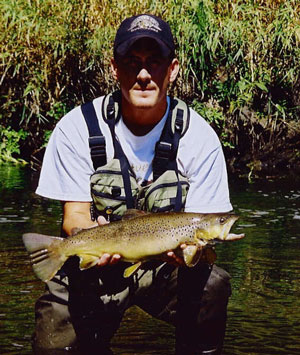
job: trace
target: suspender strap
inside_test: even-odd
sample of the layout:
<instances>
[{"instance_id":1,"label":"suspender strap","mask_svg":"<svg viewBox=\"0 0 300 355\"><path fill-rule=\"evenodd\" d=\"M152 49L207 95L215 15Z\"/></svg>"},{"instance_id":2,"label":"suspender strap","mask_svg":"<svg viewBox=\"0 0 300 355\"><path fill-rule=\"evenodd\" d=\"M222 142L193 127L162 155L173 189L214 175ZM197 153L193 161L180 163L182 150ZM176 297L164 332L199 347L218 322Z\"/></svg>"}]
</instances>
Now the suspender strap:
<instances>
[{"instance_id":1,"label":"suspender strap","mask_svg":"<svg viewBox=\"0 0 300 355\"><path fill-rule=\"evenodd\" d=\"M170 110L167 120L160 139L156 145L155 152L155 156L153 162L153 175L154 181L166 171L169 170L174 170L176 174L177 178L177 192L175 202L174 211L180 211L182 208L182 191L181 182L179 176L177 162L176 160L179 143L183 130L184 121L183 117L185 112L179 108L176 109L176 116L175 118L174 133L172 127L172 120L175 101L172 99L171 103Z\"/></svg>"},{"instance_id":2,"label":"suspender strap","mask_svg":"<svg viewBox=\"0 0 300 355\"><path fill-rule=\"evenodd\" d=\"M182 135L184 122L183 118L184 112L182 109L178 108L176 110L176 115L174 128L172 128L172 122L174 106L176 103L173 98L171 101L169 114L165 125L159 141L157 143L155 149L155 156L153 162L153 175L154 181L166 171L169 170L176 170L177 166L176 159L179 142Z\"/></svg>"},{"instance_id":3,"label":"suspender strap","mask_svg":"<svg viewBox=\"0 0 300 355\"><path fill-rule=\"evenodd\" d=\"M179 143L183 127L183 110L179 109L177 111L177 115L175 123L175 128L173 146L174 161L175 165L175 169L174 169L176 174L178 183L177 188L177 192L175 202L174 211L177 212L181 211L182 207L182 189L181 182L179 177L178 166L176 160Z\"/></svg>"},{"instance_id":4,"label":"suspender strap","mask_svg":"<svg viewBox=\"0 0 300 355\"><path fill-rule=\"evenodd\" d=\"M107 107L107 123L110 129L114 147L115 154L115 158L119 159L125 192L126 200L126 205L127 209L131 209L135 207L134 199L133 199L131 186L130 179L130 173L131 169L129 163L115 134L115 121L114 100L111 94Z\"/></svg>"},{"instance_id":5,"label":"suspender strap","mask_svg":"<svg viewBox=\"0 0 300 355\"><path fill-rule=\"evenodd\" d=\"M187 128L189 120L189 111L186 105L180 100L171 98L170 109L160 140L156 143L155 156L153 162L153 175L154 181L166 171L171 170L175 171L178 181L178 186L174 209L176 211L180 211L182 207L182 191L176 159L180 138L185 132ZM121 109L120 108L121 103L119 91L105 97L102 106L102 114L105 121L108 125L110 129L114 147L115 154L115 158L119 158L125 192L127 209L134 208L135 204L132 194L130 178L130 174L131 168L119 142L115 135L115 124L120 116ZM93 103L90 102L80 106L87 125L89 133L89 143L91 156L95 170L100 166L104 166L107 162L105 144L105 138L102 134Z\"/></svg>"},{"instance_id":6,"label":"suspender strap","mask_svg":"<svg viewBox=\"0 0 300 355\"><path fill-rule=\"evenodd\" d=\"M95 171L99 166L105 165L107 161L106 157L105 138L102 134L97 117L94 106L92 102L89 102L80 106L87 125L89 133L89 144L91 157Z\"/></svg>"}]
</instances>

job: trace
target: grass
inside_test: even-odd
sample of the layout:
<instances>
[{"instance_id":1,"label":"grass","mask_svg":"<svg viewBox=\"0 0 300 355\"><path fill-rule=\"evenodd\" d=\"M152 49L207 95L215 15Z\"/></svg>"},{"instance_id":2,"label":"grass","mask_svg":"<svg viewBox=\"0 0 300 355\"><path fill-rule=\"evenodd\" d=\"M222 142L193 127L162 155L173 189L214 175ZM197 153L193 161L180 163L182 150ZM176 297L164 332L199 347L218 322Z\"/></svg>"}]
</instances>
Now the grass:
<instances>
[{"instance_id":1,"label":"grass","mask_svg":"<svg viewBox=\"0 0 300 355\"><path fill-rule=\"evenodd\" d=\"M72 107L116 88L109 71L109 61L112 54L112 45L116 29L124 18L139 13L152 13L161 16L170 23L178 48L177 53L182 65L179 77L172 92L186 100L209 119L216 128L224 143L237 151L247 147L241 146L241 139L248 139L247 146L254 156L265 140L276 137L277 128L291 121L299 120L299 101L294 93L300 86L300 0L234 0L230 1L220 0L176 0L170 1L146 0L111 1L97 0L67 0L63 1L45 0L0 0L1 21L0 26L1 39L0 52L0 125L18 131L20 124L27 133L25 143L21 145L21 154L27 159L33 150L41 146L59 118ZM255 128L259 126L267 124L268 137L256 138ZM242 119L246 107L251 114L246 121Z\"/></svg>"}]
</instances>

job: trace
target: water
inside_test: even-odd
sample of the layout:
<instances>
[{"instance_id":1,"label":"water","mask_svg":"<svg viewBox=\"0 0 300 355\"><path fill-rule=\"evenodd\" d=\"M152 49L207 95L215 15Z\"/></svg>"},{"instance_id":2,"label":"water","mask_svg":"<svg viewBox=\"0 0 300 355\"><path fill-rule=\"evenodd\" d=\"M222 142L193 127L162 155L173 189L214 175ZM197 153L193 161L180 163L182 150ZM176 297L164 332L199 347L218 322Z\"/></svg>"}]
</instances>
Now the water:
<instances>
[{"instance_id":1,"label":"water","mask_svg":"<svg viewBox=\"0 0 300 355\"><path fill-rule=\"evenodd\" d=\"M292 180L266 181L250 185L240 180L235 181L231 180L231 193L234 210L242 217L236 222L235 233L246 232L246 238L235 243L227 243L217 246L218 264L226 269L232 276L232 295L229 305L228 325L223 353L229 355L250 354L300 354L300 213L300 182ZM34 325L33 309L35 300L43 290L43 283L35 278L30 267L20 236L25 232L33 231L48 234L58 235L60 228L61 208L60 203L41 199L33 193L34 186L28 169L6 166L0 168L0 346L0 354L31 354L30 338ZM151 318L137 308L132 308L127 313L118 332L113 340L113 349L116 355L148 355L152 354L163 355L173 354L174 344L174 330L172 326Z\"/></svg>"}]
</instances>

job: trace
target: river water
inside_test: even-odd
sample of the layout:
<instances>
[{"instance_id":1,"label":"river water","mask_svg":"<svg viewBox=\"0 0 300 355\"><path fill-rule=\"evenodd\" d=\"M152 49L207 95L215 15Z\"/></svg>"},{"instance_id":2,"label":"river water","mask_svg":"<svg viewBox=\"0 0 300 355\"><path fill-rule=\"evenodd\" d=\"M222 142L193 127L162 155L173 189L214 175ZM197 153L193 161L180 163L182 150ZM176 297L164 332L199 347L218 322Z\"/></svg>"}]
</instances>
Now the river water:
<instances>
[{"instance_id":1,"label":"river water","mask_svg":"<svg viewBox=\"0 0 300 355\"><path fill-rule=\"evenodd\" d=\"M250 184L242 180L230 180L231 199L236 213L241 216L233 229L236 233L246 232L246 238L235 243L226 243L217 246L218 264L232 274L232 296L230 300L228 322L224 348L224 354L230 355L249 354L300 354L300 180L291 179L271 180ZM43 283L35 278L28 261L27 255L23 247L21 237L24 232L36 232L53 235L59 235L61 212L60 203L41 199L33 193L35 185L28 169L11 166L1 166L0 172L0 354L31 354L30 340L34 325L33 309L35 300L43 290ZM113 340L113 352L118 355L148 355L152 354L163 355L174 354L174 329L169 325L151 318L137 308L132 308L127 312L119 330Z\"/></svg>"}]
</instances>

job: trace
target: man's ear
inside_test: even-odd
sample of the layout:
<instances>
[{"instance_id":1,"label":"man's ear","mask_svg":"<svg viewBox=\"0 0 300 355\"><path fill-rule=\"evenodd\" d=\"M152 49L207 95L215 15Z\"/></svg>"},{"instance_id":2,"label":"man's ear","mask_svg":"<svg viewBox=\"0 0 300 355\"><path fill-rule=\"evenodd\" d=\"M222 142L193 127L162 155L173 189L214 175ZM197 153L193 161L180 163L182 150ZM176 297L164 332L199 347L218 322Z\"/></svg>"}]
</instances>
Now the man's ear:
<instances>
[{"instance_id":1,"label":"man's ear","mask_svg":"<svg viewBox=\"0 0 300 355\"><path fill-rule=\"evenodd\" d=\"M112 58L111 61L111 69L112 75L115 80L118 80L118 71L116 62L114 58Z\"/></svg>"},{"instance_id":2,"label":"man's ear","mask_svg":"<svg viewBox=\"0 0 300 355\"><path fill-rule=\"evenodd\" d=\"M171 63L169 67L169 83L173 83L175 81L179 71L179 62L177 58L174 58Z\"/></svg>"}]
</instances>

